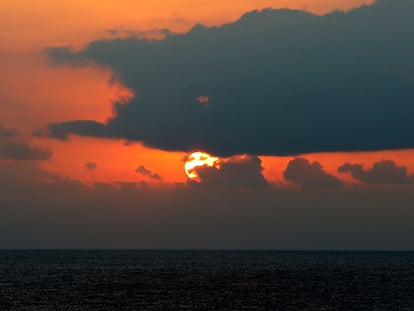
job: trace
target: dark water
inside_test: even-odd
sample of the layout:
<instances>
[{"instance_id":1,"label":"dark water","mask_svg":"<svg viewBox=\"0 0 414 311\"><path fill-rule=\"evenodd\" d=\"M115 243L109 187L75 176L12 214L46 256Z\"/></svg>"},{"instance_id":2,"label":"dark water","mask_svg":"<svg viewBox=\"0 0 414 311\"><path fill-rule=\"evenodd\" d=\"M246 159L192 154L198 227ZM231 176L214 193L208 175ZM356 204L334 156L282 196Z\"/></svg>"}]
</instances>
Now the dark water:
<instances>
[{"instance_id":1,"label":"dark water","mask_svg":"<svg viewBox=\"0 0 414 311\"><path fill-rule=\"evenodd\" d=\"M358 252L290 252L174 251L0 251L0 310L177 310L209 310L213 309L242 310L414 310L414 253Z\"/></svg>"}]
</instances>

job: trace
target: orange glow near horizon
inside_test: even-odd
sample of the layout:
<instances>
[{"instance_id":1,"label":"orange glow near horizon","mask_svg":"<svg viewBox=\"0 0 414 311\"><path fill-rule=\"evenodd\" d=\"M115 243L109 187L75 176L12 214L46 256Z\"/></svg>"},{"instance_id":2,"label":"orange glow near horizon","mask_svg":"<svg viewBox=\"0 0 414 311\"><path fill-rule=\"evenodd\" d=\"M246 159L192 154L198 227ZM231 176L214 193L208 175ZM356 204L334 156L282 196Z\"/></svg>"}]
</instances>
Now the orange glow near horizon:
<instances>
[{"instance_id":1,"label":"orange glow near horizon","mask_svg":"<svg viewBox=\"0 0 414 311\"><path fill-rule=\"evenodd\" d=\"M312 162L315 161L319 162L323 167L324 171L339 178L347 182L353 183L357 182L348 174L337 173L337 168L347 162L362 164L367 169L371 168L373 163L383 160L392 160L399 166L406 166L409 173L414 173L414 149L408 149L406 150L392 150L365 152L340 152L318 153L306 154L294 156L286 156L282 157L270 156L261 156L262 162L264 169L263 173L266 179L271 182L284 183L283 171L285 170L289 162L290 161L298 157L305 158Z\"/></svg>"},{"instance_id":2,"label":"orange glow near horizon","mask_svg":"<svg viewBox=\"0 0 414 311\"><path fill-rule=\"evenodd\" d=\"M186 182L189 178L196 181L200 180L194 171L194 167L206 165L219 167L220 159L201 152L190 155L185 152L170 152L148 148L139 143L127 144L120 140L89 138L73 136L70 142L61 141L50 139L35 139L34 143L50 148L54 151L52 159L41 163L42 168L50 172L59 174L60 176L80 181L86 184L97 182L113 183L120 182L145 182L153 185L160 183L136 173L136 168L141 165L162 176L162 184L181 184ZM414 149L409 150L382 151L372 152L352 152L322 153L306 154L298 156L261 156L264 177L271 183L286 184L283 173L290 161L297 157L303 157L312 162L317 160L323 167L324 171L335 176L348 183L357 183L349 174L342 174L337 172L337 168L347 162L363 164L366 169L371 168L373 163L383 160L394 160L398 166L406 166L409 173L414 173ZM85 166L86 162L94 162L97 166L96 170L88 171Z\"/></svg>"},{"instance_id":3,"label":"orange glow near horizon","mask_svg":"<svg viewBox=\"0 0 414 311\"><path fill-rule=\"evenodd\" d=\"M51 160L41 162L42 168L50 172L58 174L63 177L80 181L87 184L95 182L115 183L116 182L139 182L144 181L150 183L154 183L151 179L136 173L136 168L142 165L161 176L164 183L181 183L186 181L183 159L187 153L179 152L170 152L148 148L139 143L125 144L125 142L120 140L115 140L91 138L72 136L70 142L62 141L51 139L36 139L36 143L40 143L44 146L53 150L53 155ZM89 162L97 164L96 170L88 171L84 165Z\"/></svg>"}]
</instances>

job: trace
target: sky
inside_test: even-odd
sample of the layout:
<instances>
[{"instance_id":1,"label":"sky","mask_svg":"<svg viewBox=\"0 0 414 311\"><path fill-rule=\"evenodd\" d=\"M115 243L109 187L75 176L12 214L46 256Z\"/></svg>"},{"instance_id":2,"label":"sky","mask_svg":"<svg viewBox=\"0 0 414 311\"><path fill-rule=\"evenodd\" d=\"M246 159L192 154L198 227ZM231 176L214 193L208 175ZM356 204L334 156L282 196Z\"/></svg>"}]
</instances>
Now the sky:
<instances>
[{"instance_id":1,"label":"sky","mask_svg":"<svg viewBox=\"0 0 414 311\"><path fill-rule=\"evenodd\" d=\"M43 0L35 2L3 0L1 5L0 58L0 248L283 249L377 250L413 250L414 182L413 68L414 41L411 36L413 3L409 0L281 0L235 1L231 0L73 1L65 3ZM194 151L210 153L210 166L195 161ZM190 164L193 175L186 175L185 163Z\"/></svg>"}]
</instances>

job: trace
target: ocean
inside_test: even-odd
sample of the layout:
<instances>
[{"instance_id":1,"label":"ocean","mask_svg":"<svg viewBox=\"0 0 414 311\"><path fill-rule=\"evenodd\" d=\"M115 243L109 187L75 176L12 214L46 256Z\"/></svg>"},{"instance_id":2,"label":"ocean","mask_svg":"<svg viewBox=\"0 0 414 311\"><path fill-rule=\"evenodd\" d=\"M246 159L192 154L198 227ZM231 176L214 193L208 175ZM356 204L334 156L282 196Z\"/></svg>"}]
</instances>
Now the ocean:
<instances>
[{"instance_id":1,"label":"ocean","mask_svg":"<svg viewBox=\"0 0 414 311\"><path fill-rule=\"evenodd\" d=\"M122 251L92 250L0 250L0 310L216 310L414 310L414 252L351 252L253 251L156 251L128 250Z\"/></svg>"}]
</instances>

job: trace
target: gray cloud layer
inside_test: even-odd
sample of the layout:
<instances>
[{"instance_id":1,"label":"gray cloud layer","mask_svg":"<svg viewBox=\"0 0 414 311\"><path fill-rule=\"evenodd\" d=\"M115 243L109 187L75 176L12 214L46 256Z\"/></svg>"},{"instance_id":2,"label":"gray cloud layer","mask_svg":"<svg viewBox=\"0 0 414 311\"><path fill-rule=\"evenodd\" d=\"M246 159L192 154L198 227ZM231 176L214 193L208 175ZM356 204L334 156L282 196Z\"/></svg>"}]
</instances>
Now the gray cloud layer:
<instances>
[{"instance_id":1,"label":"gray cloud layer","mask_svg":"<svg viewBox=\"0 0 414 311\"><path fill-rule=\"evenodd\" d=\"M51 158L52 152L43 148L39 146L32 146L26 142L18 138L18 133L16 130L10 129L5 128L0 125L0 160L45 160Z\"/></svg>"},{"instance_id":2,"label":"gray cloud layer","mask_svg":"<svg viewBox=\"0 0 414 311\"><path fill-rule=\"evenodd\" d=\"M315 161L311 163L307 159L301 158L297 158L290 161L284 173L285 179L303 187L304 188L333 188L338 187L343 185L343 182L331 175L324 172L322 165L319 162Z\"/></svg>"},{"instance_id":3,"label":"gray cloud layer","mask_svg":"<svg viewBox=\"0 0 414 311\"><path fill-rule=\"evenodd\" d=\"M351 172L353 178L366 183L372 183L395 184L405 184L414 183L414 174L408 175L406 166L397 166L395 162L390 160L385 160L374 163L371 169L364 169L361 164L356 164L346 163L338 168L338 172L343 173Z\"/></svg>"},{"instance_id":4,"label":"gray cloud layer","mask_svg":"<svg viewBox=\"0 0 414 311\"><path fill-rule=\"evenodd\" d=\"M366 6L346 13L336 12L321 17L300 11L274 10L248 13L237 22L216 28L196 27L185 35L169 35L166 40L154 41L134 38L94 41L83 50L77 52L67 48L54 48L47 50L50 61L75 65L95 64L112 68L119 79L137 94L128 104L115 104L115 116L104 124L93 121L81 120L49 124L49 136L66 139L68 134L124 138L130 140L143 141L146 145L163 149L187 151L201 149L217 155L250 154L266 154L281 155L323 151L345 151L414 148L414 106L412 102L414 97L413 58L414 53L413 20L414 0L381 0L371 6ZM199 96L209 96L208 108L197 101Z\"/></svg>"}]
</instances>

